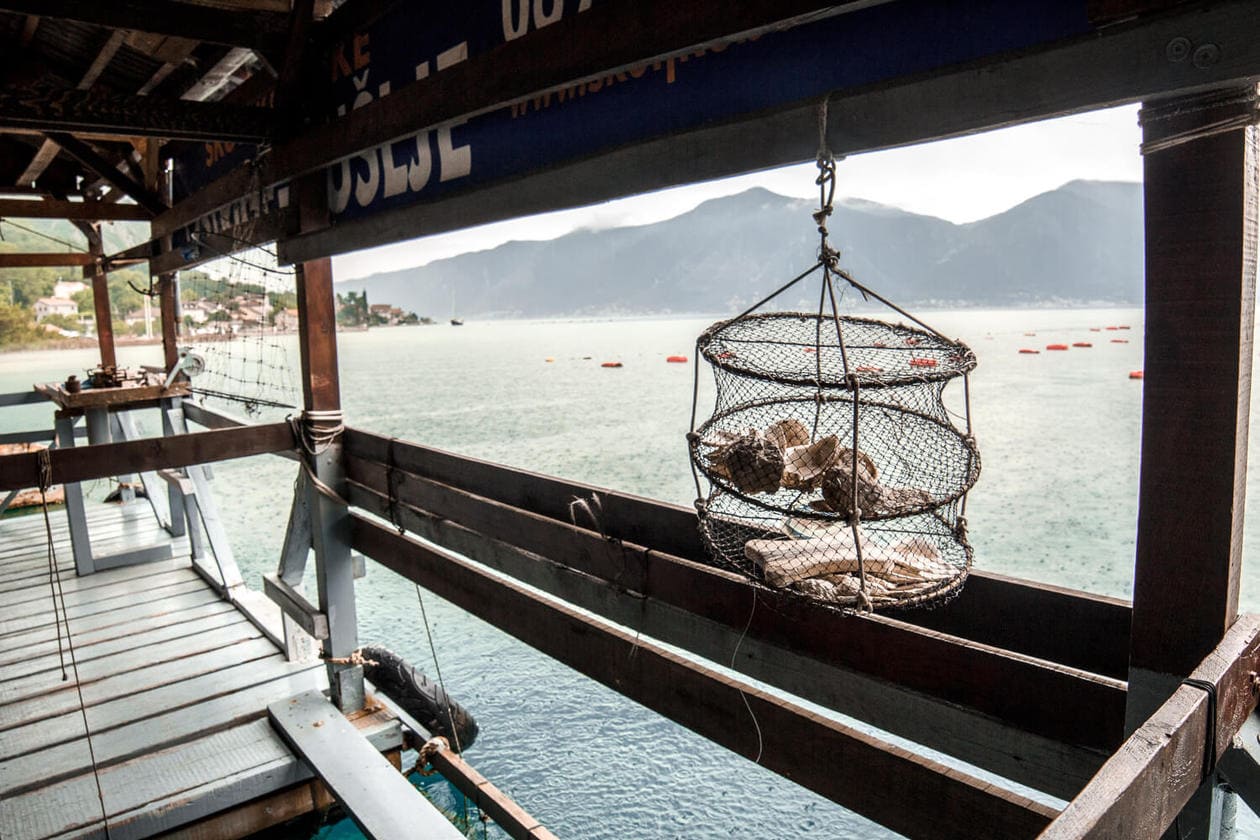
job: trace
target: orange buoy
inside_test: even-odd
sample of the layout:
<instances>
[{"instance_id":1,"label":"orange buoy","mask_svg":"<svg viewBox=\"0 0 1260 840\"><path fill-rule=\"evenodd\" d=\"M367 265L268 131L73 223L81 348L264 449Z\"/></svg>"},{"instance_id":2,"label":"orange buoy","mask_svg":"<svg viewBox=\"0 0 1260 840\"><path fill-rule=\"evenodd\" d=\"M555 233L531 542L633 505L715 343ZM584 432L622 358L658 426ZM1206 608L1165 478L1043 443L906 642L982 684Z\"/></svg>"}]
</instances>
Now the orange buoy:
<instances>
[{"instance_id":1,"label":"orange buoy","mask_svg":"<svg viewBox=\"0 0 1260 840\"><path fill-rule=\"evenodd\" d=\"M1088 342L1075 342L1071 345L1074 347L1083 348L1088 348L1092 347L1092 344Z\"/></svg>"},{"instance_id":2,"label":"orange buoy","mask_svg":"<svg viewBox=\"0 0 1260 840\"><path fill-rule=\"evenodd\" d=\"M546 357L545 360L546 363L552 363L556 360L555 359L554 357Z\"/></svg>"},{"instance_id":3,"label":"orange buoy","mask_svg":"<svg viewBox=\"0 0 1260 840\"><path fill-rule=\"evenodd\" d=\"M1140 370L1129 371L1129 378L1139 380L1144 379L1144 372Z\"/></svg>"},{"instance_id":4,"label":"orange buoy","mask_svg":"<svg viewBox=\"0 0 1260 840\"><path fill-rule=\"evenodd\" d=\"M904 341L905 345L910 346L916 346L920 344L921 340L917 338L911 337L907 337Z\"/></svg>"},{"instance_id":5,"label":"orange buoy","mask_svg":"<svg viewBox=\"0 0 1260 840\"><path fill-rule=\"evenodd\" d=\"M1038 354L1041 352L1035 349L1027 348L1021 348L1019 351L1020 354Z\"/></svg>"},{"instance_id":6,"label":"orange buoy","mask_svg":"<svg viewBox=\"0 0 1260 840\"><path fill-rule=\"evenodd\" d=\"M688 356L678 355L671 355L666 358L667 363L686 363L688 360Z\"/></svg>"},{"instance_id":7,"label":"orange buoy","mask_svg":"<svg viewBox=\"0 0 1260 840\"><path fill-rule=\"evenodd\" d=\"M930 358L920 358L912 357L909 361L909 366L914 367L931 368L937 366L937 360Z\"/></svg>"},{"instance_id":8,"label":"orange buoy","mask_svg":"<svg viewBox=\"0 0 1260 840\"><path fill-rule=\"evenodd\" d=\"M803 349L805 353L817 353L816 348L808 347L803 348Z\"/></svg>"},{"instance_id":9,"label":"orange buoy","mask_svg":"<svg viewBox=\"0 0 1260 840\"><path fill-rule=\"evenodd\" d=\"M715 354L715 358L722 360L726 360L736 358L736 354L732 351L723 351Z\"/></svg>"},{"instance_id":10,"label":"orange buoy","mask_svg":"<svg viewBox=\"0 0 1260 840\"><path fill-rule=\"evenodd\" d=\"M624 365L620 362L603 362L600 367L607 368L620 368Z\"/></svg>"},{"instance_id":11,"label":"orange buoy","mask_svg":"<svg viewBox=\"0 0 1260 840\"><path fill-rule=\"evenodd\" d=\"M1046 350L1055 351L1066 351L1069 349L1067 344L1049 344L1046 346Z\"/></svg>"},{"instance_id":12,"label":"orange buoy","mask_svg":"<svg viewBox=\"0 0 1260 840\"><path fill-rule=\"evenodd\" d=\"M1107 326L1105 329L1109 331L1114 331L1120 329L1118 326Z\"/></svg>"},{"instance_id":13,"label":"orange buoy","mask_svg":"<svg viewBox=\"0 0 1260 840\"><path fill-rule=\"evenodd\" d=\"M1127 339L1111 339L1111 343L1124 344L1130 343Z\"/></svg>"}]
</instances>

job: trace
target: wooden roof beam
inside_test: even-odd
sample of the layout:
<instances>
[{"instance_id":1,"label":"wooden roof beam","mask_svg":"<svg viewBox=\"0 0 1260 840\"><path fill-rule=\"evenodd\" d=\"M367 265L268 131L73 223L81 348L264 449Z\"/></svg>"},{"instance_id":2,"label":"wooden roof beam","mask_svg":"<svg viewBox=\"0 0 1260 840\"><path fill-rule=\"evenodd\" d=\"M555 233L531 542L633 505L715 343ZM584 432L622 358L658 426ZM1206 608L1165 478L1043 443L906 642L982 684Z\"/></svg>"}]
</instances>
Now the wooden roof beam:
<instances>
[{"instance_id":1,"label":"wooden roof beam","mask_svg":"<svg viewBox=\"0 0 1260 840\"><path fill-rule=\"evenodd\" d=\"M67 253L49 252L19 253L0 253L0 269L7 268L66 267L91 266L95 264L95 257L91 254L84 252L71 252Z\"/></svg>"},{"instance_id":2,"label":"wooden roof beam","mask_svg":"<svg viewBox=\"0 0 1260 840\"><path fill-rule=\"evenodd\" d=\"M281 54L287 30L287 15L271 11L239 10L231 11L184 3L174 3L167 0L127 0L123 2L101 2L97 0L0 0L0 11L67 19L117 29L134 30L181 37L193 40L247 48L274 55Z\"/></svg>"},{"instance_id":3,"label":"wooden roof beam","mask_svg":"<svg viewBox=\"0 0 1260 840\"><path fill-rule=\"evenodd\" d=\"M209 103L175 101L141 96L112 94L68 88L44 77L23 82L9 81L0 91L0 129L88 133L121 137L151 136L198 141L217 141L261 142L271 136L271 112L257 108Z\"/></svg>"},{"instance_id":4,"label":"wooden roof beam","mask_svg":"<svg viewBox=\"0 0 1260 840\"><path fill-rule=\"evenodd\" d=\"M148 221L154 216L151 212L136 204L121 204L92 201L76 202L48 199L42 201L0 198L0 217L58 219L89 221Z\"/></svg>"},{"instance_id":5,"label":"wooden roof beam","mask_svg":"<svg viewBox=\"0 0 1260 840\"><path fill-rule=\"evenodd\" d=\"M48 138L56 143L70 155L115 187L133 198L142 207L155 215L164 211L167 207L160 198L120 171L87 143L69 134L61 133L48 133Z\"/></svg>"},{"instance_id":6,"label":"wooden roof beam","mask_svg":"<svg viewBox=\"0 0 1260 840\"><path fill-rule=\"evenodd\" d=\"M76 86L80 90L87 90L92 87L118 51L126 37L126 32L119 30L111 33L94 60ZM18 184L30 184L35 182L60 151L56 144L46 139L18 180Z\"/></svg>"}]
</instances>

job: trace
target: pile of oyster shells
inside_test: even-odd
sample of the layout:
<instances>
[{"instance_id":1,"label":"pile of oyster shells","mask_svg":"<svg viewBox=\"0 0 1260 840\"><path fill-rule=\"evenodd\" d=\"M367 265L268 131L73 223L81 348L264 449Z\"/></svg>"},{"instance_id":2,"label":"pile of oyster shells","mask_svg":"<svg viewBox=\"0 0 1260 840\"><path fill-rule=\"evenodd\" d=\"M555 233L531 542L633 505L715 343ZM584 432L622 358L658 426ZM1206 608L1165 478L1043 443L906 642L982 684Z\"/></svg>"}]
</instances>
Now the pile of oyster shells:
<instances>
[{"instance_id":1,"label":"pile of oyster shells","mask_svg":"<svg viewBox=\"0 0 1260 840\"><path fill-rule=\"evenodd\" d=\"M921 489L890 487L880 483L877 465L866 453L841 446L838 436L831 434L812 442L809 429L797 418L777 420L763 431L751 428L739 433L722 430L715 431L713 439L703 441L710 449L708 460L711 471L746 494L774 493L782 489L810 492L821 489L822 497L808 503L814 510L851 515L855 507L867 518L894 515L901 511L928 505L931 500L929 494ZM854 494L856 470L856 499Z\"/></svg>"}]
</instances>

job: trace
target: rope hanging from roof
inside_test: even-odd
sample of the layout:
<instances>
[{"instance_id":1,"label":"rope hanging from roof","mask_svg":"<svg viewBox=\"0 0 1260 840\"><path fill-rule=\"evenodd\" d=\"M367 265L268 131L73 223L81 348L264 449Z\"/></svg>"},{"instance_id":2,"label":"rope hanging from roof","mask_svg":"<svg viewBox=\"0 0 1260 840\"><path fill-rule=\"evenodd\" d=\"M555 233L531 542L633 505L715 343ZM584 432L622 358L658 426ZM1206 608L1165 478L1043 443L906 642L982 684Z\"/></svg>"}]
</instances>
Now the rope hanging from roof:
<instances>
[{"instance_id":1,"label":"rope hanging from roof","mask_svg":"<svg viewBox=\"0 0 1260 840\"><path fill-rule=\"evenodd\" d=\"M734 318L714 324L699 337L689 446L702 536L715 562L769 586L863 611L937 604L960 591L972 559L964 516L965 495L978 477L980 460L971 431L968 399L964 399L964 430L956 427L942 395L948 382L961 377L967 397L967 377L977 362L970 348L945 336L866 287L839 266L840 253L829 244L828 221L834 211L835 161L826 144L826 104L819 108L818 184L821 199L813 217L820 237L816 264ZM816 311L762 311L766 304L811 277L820 282ZM849 286L905 319L895 323L841 313L840 301ZM716 385L715 413L697 426L700 356L712 367Z\"/></svg>"}]
</instances>

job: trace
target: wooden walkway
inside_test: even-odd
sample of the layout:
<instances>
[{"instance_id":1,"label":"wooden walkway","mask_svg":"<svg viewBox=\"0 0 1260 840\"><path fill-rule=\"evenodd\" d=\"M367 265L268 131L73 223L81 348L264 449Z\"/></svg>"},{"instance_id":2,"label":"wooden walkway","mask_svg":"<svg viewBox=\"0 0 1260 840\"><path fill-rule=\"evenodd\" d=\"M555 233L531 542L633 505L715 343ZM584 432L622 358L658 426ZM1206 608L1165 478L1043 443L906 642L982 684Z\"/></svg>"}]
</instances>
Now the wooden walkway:
<instances>
[{"instance_id":1,"label":"wooden walkway","mask_svg":"<svg viewBox=\"0 0 1260 840\"><path fill-rule=\"evenodd\" d=\"M184 826L311 778L311 773L277 735L266 717L268 704L328 685L320 663L290 664L274 641L233 604L222 600L190 565L185 539L171 541L174 559L75 577L64 510L52 513L56 551L110 838L142 837ZM73 675L63 682L51 599L44 519L39 514L0 519L0 838L9 839L104 836L101 804ZM142 500L123 506L100 506L88 510L94 545L107 550L168 539ZM401 739L397 721L385 712L366 713L353 722L379 750L395 750ZM262 816L219 821L228 835L266 827L266 809L256 809Z\"/></svg>"}]
</instances>

